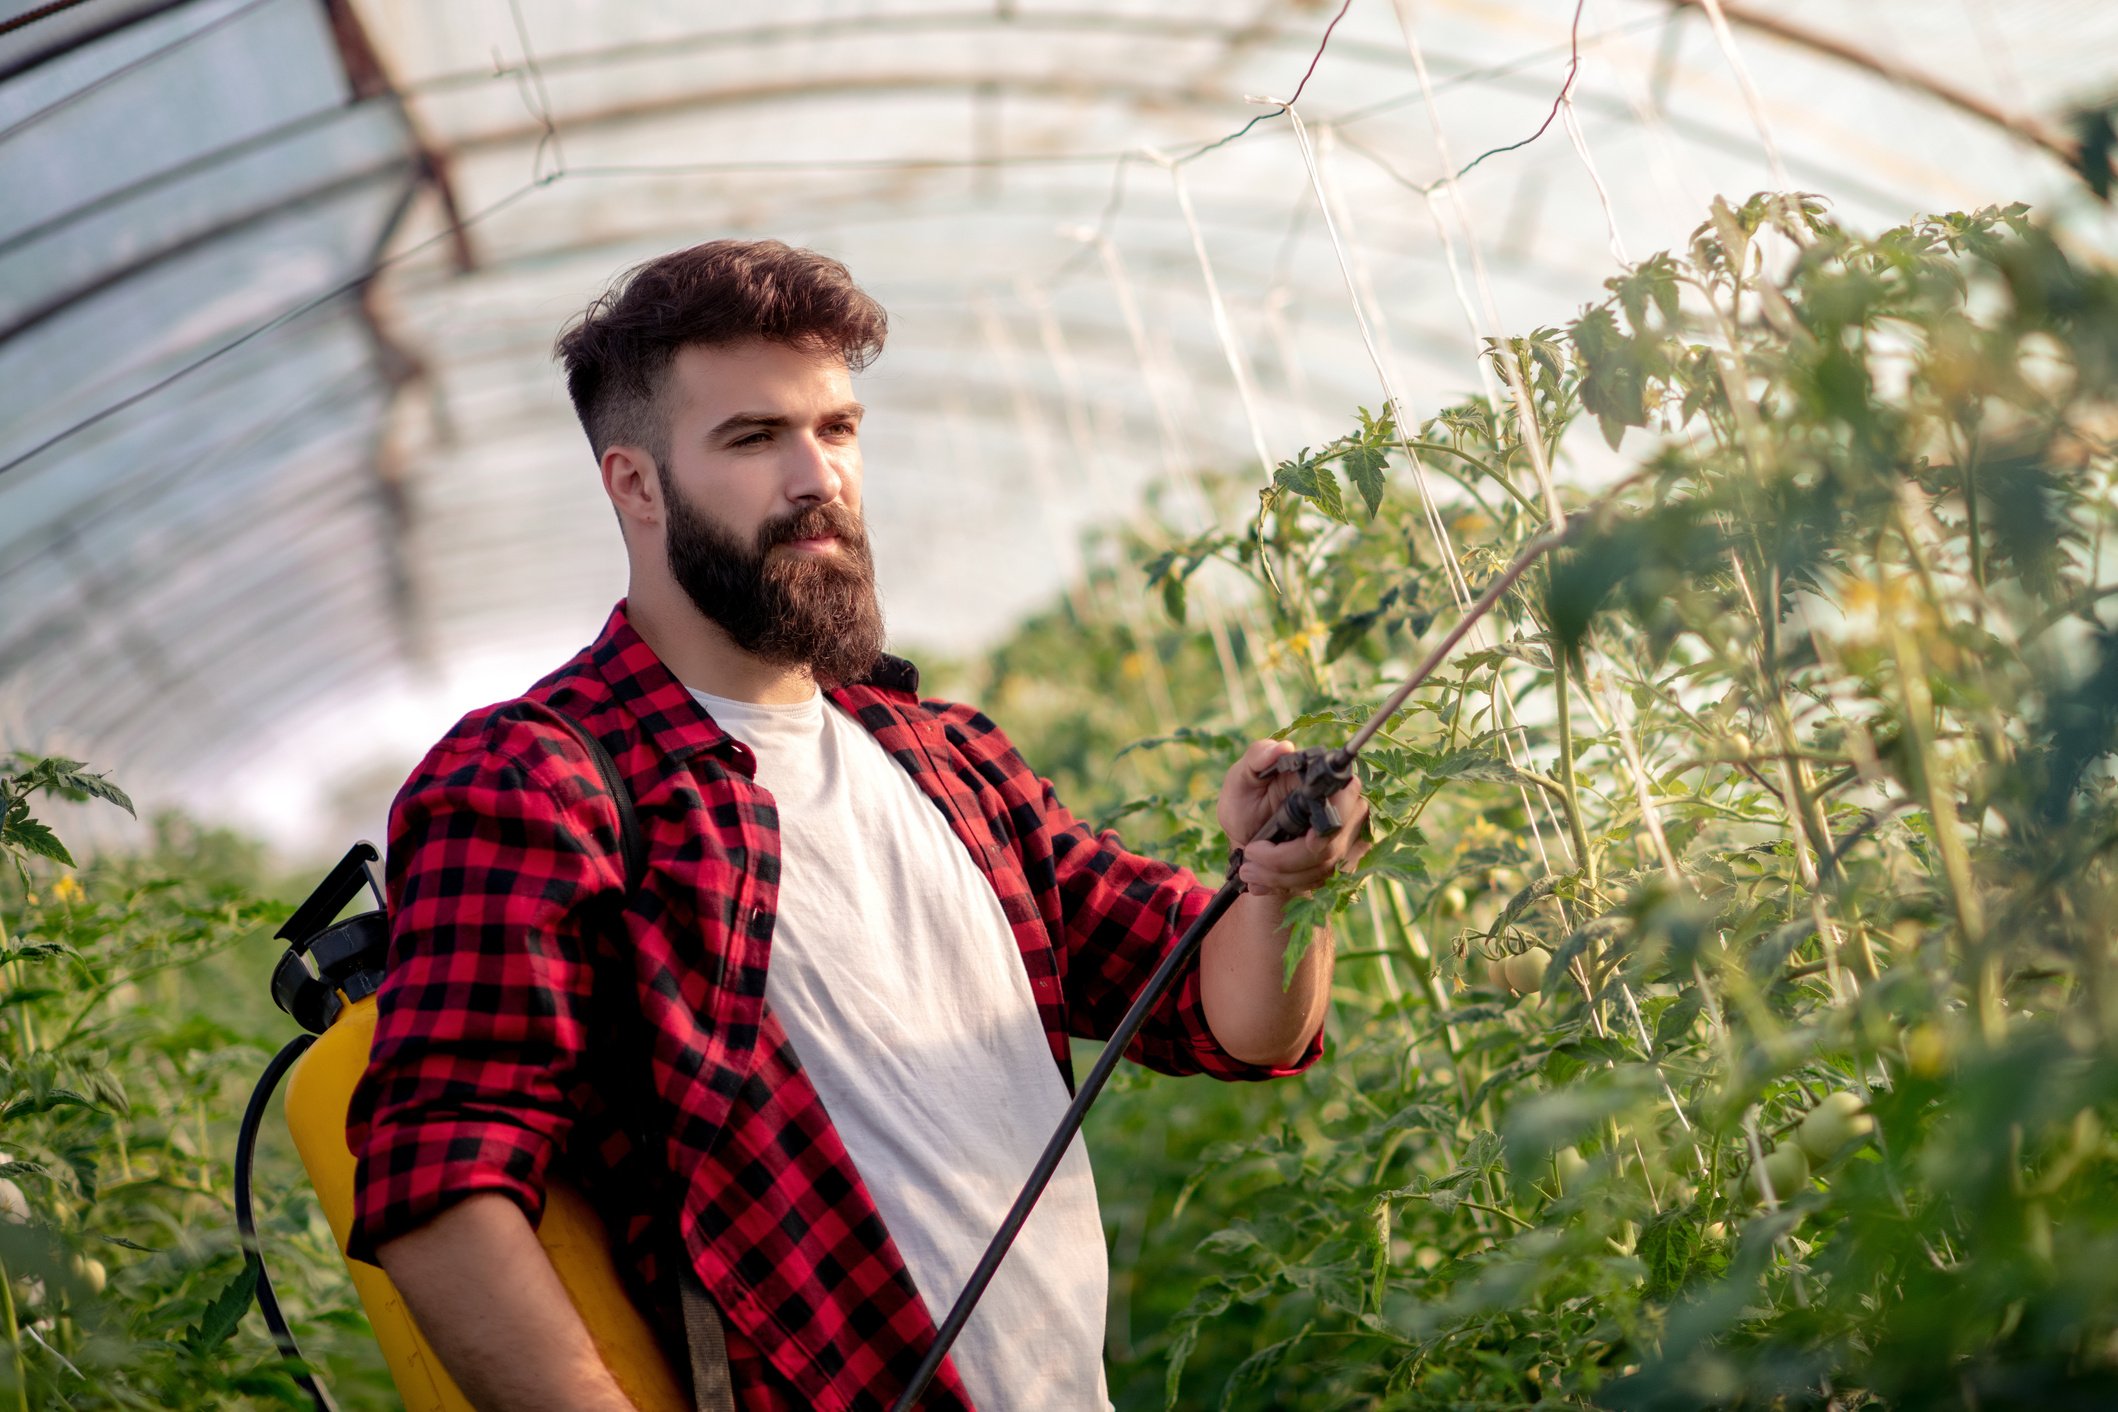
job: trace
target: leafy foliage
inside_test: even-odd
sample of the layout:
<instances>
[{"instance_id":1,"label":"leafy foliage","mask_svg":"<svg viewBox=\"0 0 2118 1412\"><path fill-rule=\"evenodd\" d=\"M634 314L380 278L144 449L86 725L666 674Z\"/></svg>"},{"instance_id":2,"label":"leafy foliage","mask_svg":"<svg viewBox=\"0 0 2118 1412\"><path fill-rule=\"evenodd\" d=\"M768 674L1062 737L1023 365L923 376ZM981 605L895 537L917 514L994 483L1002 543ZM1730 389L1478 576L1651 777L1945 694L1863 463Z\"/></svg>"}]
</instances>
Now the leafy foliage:
<instances>
[{"instance_id":1,"label":"leafy foliage","mask_svg":"<svg viewBox=\"0 0 2118 1412\"><path fill-rule=\"evenodd\" d=\"M133 807L121 790L77 761L17 754L0 774L1 846L13 866L0 881L0 1337L0 1406L83 1409L253 1408L309 1405L252 1309L255 1272L244 1265L233 1220L231 1160L236 1124L251 1086L285 1023L263 998L271 931L285 911L254 893L255 853L227 836L200 832L169 816L156 821L156 847L141 857L104 859L77 875L69 851L31 811L38 795ZM343 1406L387 1406L392 1395L327 1228L289 1151L269 1136L258 1157L259 1229L307 1353L326 1365Z\"/></svg>"},{"instance_id":2,"label":"leafy foliage","mask_svg":"<svg viewBox=\"0 0 2118 1412\"><path fill-rule=\"evenodd\" d=\"M1253 535L1209 534L1171 545L1143 524L1125 547L1152 580L1181 568L1190 601L1152 640L1092 612L1035 623L1001 652L984 687L1026 750L1150 849L1217 871L1211 788L1239 742L1263 733L1334 745L1408 668L1418 645L1549 524L1536 451L1564 457L1583 414L1631 468L1600 492L1558 488L1581 527L1381 733L1360 763L1382 837L1357 875L1303 906L1301 926L1331 921L1341 956L1327 1059L1300 1082L1218 1091L1135 1078L1090 1119L1114 1241L1113 1391L1121 1407L2090 1407L2118 1397L2118 956L2114 956L2118 629L2106 615L2118 412L2118 276L2075 259L2020 207L1938 217L1863 239L1836 226L1812 198L1717 204L1686 247L1632 266L1572 323L1487 350L1527 407L1473 400L1403 429L1365 412L1348 436L1279 467ZM1161 709L1138 689L1147 652L1163 667ZM1105 767L1109 742L1160 737Z\"/></svg>"}]
</instances>

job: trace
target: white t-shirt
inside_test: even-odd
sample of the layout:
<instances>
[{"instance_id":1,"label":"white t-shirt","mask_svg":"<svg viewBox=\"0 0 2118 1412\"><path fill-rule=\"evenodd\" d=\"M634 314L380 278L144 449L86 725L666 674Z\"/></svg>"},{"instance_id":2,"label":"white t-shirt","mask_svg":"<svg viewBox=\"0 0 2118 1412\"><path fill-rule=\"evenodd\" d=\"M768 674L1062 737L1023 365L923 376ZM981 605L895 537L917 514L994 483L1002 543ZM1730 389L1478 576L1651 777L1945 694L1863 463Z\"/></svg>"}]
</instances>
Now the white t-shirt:
<instances>
[{"instance_id":1,"label":"white t-shirt","mask_svg":"<svg viewBox=\"0 0 2118 1412\"><path fill-rule=\"evenodd\" d=\"M782 867L765 992L936 1321L947 1314L1070 1100L1048 1046L1016 942L992 886L936 805L868 732L821 693L792 706L741 702L693 691L716 723L755 752L757 781L778 805ZM972 1399L984 1412L1070 1412L1108 1408L1102 1359L1108 1279L1104 1236L1086 1150L1078 1135L951 1352Z\"/></svg>"}]
</instances>

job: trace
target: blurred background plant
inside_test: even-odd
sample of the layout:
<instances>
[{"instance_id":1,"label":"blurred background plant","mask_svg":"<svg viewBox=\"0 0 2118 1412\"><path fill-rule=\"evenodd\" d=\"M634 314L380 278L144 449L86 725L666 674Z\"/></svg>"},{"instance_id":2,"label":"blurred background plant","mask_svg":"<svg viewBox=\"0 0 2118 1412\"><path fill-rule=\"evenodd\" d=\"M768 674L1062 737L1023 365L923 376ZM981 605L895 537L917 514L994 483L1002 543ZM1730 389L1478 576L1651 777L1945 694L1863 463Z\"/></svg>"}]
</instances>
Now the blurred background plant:
<instances>
[{"instance_id":1,"label":"blurred background plant","mask_svg":"<svg viewBox=\"0 0 2118 1412\"><path fill-rule=\"evenodd\" d=\"M80 870L36 808L56 797L133 808L122 790L76 761L15 754L0 770L0 842L9 862L0 878L0 1206L0 1315L10 1347L0 1358L0 1408L236 1408L307 1405L256 1317L233 1218L230 1162L236 1124L256 1075L288 1026L264 993L273 932L290 908L266 892L264 857L256 844L167 815L154 818L152 849L95 860ZM269 1133L258 1160L259 1225L283 1300L345 1407L389 1406L394 1399L326 1228L283 1133Z\"/></svg>"}]
</instances>

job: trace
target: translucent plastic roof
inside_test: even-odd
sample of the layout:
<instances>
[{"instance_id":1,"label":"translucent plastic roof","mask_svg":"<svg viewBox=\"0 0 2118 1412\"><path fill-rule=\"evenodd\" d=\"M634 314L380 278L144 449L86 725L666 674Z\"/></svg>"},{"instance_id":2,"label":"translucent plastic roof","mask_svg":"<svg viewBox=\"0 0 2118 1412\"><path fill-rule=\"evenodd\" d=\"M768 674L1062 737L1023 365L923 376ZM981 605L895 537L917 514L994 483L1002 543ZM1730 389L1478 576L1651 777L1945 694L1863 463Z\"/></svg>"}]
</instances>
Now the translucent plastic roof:
<instances>
[{"instance_id":1,"label":"translucent plastic roof","mask_svg":"<svg viewBox=\"0 0 2118 1412\"><path fill-rule=\"evenodd\" d=\"M0 738L109 766L142 797L235 814L304 845L380 829L380 805L418 751L465 709L516 692L587 639L624 586L622 547L548 351L559 325L627 264L719 235L771 235L838 255L892 313L891 347L864 379L870 527L896 646L963 652L993 638L1078 568L1077 532L1175 465L1251 465L1335 435L1355 404L1381 402L1339 251L1408 405L1428 411L1476 387L1476 338L1565 319L1625 260L1683 239L1712 198L1786 185L1823 194L1861 227L1996 201L2083 205L2064 164L2066 112L2118 86L2118 6L2093 0L1653 3L1648 0L1354 0L1316 58L1338 6L1289 0L931 5L830 0L745 7L551 0L111 0L56 6L0 0Z\"/></svg>"}]
</instances>

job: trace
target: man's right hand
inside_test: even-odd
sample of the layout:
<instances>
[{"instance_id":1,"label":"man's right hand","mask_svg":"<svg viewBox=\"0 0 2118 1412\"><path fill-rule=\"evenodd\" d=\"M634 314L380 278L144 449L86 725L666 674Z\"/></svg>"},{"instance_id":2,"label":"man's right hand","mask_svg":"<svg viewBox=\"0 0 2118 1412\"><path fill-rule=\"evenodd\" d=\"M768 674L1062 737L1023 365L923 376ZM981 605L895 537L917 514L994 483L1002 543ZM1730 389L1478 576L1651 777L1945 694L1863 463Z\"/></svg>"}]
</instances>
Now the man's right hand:
<instances>
[{"instance_id":1,"label":"man's right hand","mask_svg":"<svg viewBox=\"0 0 2118 1412\"><path fill-rule=\"evenodd\" d=\"M637 1412L596 1352L587 1329L521 1208L505 1194L482 1192L471 1195L418 1228L382 1244L376 1254L423 1333L458 1386L480 1412Z\"/></svg>"}]
</instances>

